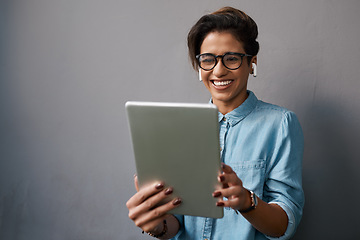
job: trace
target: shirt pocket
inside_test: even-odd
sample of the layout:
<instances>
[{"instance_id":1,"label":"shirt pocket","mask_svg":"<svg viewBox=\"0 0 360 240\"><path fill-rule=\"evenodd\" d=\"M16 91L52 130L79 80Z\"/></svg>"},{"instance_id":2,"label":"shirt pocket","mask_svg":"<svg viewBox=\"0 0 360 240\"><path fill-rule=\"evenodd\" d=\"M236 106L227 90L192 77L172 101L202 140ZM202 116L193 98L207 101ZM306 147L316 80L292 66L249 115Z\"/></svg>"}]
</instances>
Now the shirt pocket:
<instances>
[{"instance_id":1,"label":"shirt pocket","mask_svg":"<svg viewBox=\"0 0 360 240\"><path fill-rule=\"evenodd\" d=\"M257 196L261 198L263 194L263 191L265 175L266 161L263 159L258 159L256 160L244 161L236 163L230 163L229 165L236 173L242 182L244 187L249 190L251 190L255 192Z\"/></svg>"}]
</instances>

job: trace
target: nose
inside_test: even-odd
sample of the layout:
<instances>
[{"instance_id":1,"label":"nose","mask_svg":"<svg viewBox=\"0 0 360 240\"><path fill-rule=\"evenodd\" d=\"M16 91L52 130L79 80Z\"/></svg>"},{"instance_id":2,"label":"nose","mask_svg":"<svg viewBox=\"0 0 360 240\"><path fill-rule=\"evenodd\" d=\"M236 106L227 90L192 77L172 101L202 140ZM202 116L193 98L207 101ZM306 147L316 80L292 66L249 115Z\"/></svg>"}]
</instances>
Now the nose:
<instances>
[{"instance_id":1,"label":"nose","mask_svg":"<svg viewBox=\"0 0 360 240\"><path fill-rule=\"evenodd\" d=\"M213 71L213 75L214 75L219 78L226 75L228 71L228 70L223 64L221 60L219 58L219 60L215 66L212 71Z\"/></svg>"}]
</instances>

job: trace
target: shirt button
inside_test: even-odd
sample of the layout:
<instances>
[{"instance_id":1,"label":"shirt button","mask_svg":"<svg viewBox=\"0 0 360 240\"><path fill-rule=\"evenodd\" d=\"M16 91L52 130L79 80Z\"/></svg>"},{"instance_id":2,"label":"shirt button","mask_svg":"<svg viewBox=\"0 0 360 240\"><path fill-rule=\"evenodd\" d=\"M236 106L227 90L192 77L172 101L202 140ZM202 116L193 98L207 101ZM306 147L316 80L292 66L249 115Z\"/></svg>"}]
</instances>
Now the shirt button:
<instances>
[{"instance_id":1,"label":"shirt button","mask_svg":"<svg viewBox=\"0 0 360 240\"><path fill-rule=\"evenodd\" d=\"M226 119L227 118L223 117L223 121L226 121Z\"/></svg>"}]
</instances>

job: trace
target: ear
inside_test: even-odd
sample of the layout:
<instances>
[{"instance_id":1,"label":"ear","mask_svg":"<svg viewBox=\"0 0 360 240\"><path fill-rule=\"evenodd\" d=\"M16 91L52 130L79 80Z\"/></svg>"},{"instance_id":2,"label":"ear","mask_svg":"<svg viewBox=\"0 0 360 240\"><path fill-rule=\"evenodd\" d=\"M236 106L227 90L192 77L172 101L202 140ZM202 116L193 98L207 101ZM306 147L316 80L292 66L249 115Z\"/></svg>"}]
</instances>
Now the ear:
<instances>
[{"instance_id":1,"label":"ear","mask_svg":"<svg viewBox=\"0 0 360 240\"><path fill-rule=\"evenodd\" d=\"M254 56L251 61L251 63L255 63L257 66L257 56Z\"/></svg>"}]
</instances>

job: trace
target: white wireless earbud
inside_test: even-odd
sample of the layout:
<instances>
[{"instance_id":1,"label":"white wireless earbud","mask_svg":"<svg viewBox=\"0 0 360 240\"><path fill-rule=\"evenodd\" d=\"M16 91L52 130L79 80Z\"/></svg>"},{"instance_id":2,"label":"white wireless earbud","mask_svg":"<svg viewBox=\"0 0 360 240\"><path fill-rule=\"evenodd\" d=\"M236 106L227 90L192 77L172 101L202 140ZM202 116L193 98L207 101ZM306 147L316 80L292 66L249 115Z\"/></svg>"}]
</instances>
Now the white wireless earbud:
<instances>
[{"instance_id":1,"label":"white wireless earbud","mask_svg":"<svg viewBox=\"0 0 360 240\"><path fill-rule=\"evenodd\" d=\"M257 75L257 65L254 63L252 63L253 75L253 77L256 77Z\"/></svg>"},{"instance_id":2,"label":"white wireless earbud","mask_svg":"<svg viewBox=\"0 0 360 240\"><path fill-rule=\"evenodd\" d=\"M202 81L201 74L201 69L199 67L199 77L198 75L199 78L200 83Z\"/></svg>"}]
</instances>

